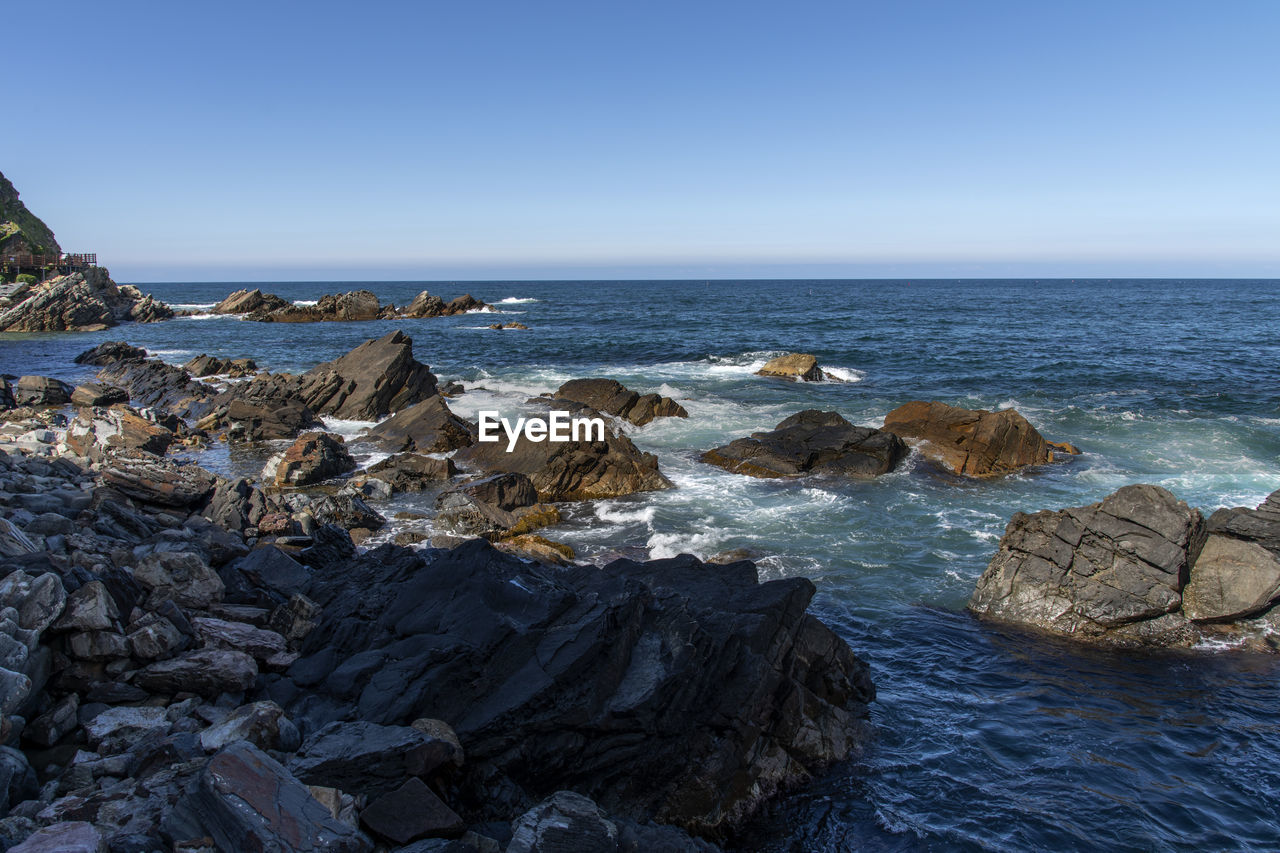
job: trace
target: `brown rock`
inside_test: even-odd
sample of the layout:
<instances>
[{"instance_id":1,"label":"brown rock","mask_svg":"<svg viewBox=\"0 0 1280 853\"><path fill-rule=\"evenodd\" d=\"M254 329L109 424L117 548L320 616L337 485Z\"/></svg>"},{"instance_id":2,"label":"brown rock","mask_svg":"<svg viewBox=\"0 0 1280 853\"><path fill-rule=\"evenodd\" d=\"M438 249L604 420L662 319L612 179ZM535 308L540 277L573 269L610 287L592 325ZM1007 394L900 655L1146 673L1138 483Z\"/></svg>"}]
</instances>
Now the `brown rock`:
<instances>
[{"instance_id":1,"label":"brown rock","mask_svg":"<svg viewBox=\"0 0 1280 853\"><path fill-rule=\"evenodd\" d=\"M554 394L554 398L575 401L597 410L623 418L637 425L644 425L661 416L689 417L687 411L672 399L655 394L640 395L612 379L594 378L572 380L563 384Z\"/></svg>"},{"instance_id":2,"label":"brown rock","mask_svg":"<svg viewBox=\"0 0 1280 853\"><path fill-rule=\"evenodd\" d=\"M269 462L264 476L269 477L277 487L298 487L316 484L354 470L357 466L347 450L343 438L325 433L311 433L299 437L283 454L279 459Z\"/></svg>"},{"instance_id":3,"label":"brown rock","mask_svg":"<svg viewBox=\"0 0 1280 853\"><path fill-rule=\"evenodd\" d=\"M111 450L104 461L101 475L103 482L136 499L147 503L173 507L189 507L200 503L212 493L216 484L215 476L194 464L166 460L145 451L124 448Z\"/></svg>"},{"instance_id":4,"label":"brown rock","mask_svg":"<svg viewBox=\"0 0 1280 853\"><path fill-rule=\"evenodd\" d=\"M38 376L21 376L12 390L16 406L60 406L70 402L72 389L70 385L54 378Z\"/></svg>"},{"instance_id":5,"label":"brown rock","mask_svg":"<svg viewBox=\"0 0 1280 853\"><path fill-rule=\"evenodd\" d=\"M422 491L442 481L446 481L458 473L456 467L451 459L442 459L411 453L392 455L370 467L367 472L370 477L383 480L390 486L393 492L411 492Z\"/></svg>"},{"instance_id":6,"label":"brown rock","mask_svg":"<svg viewBox=\"0 0 1280 853\"><path fill-rule=\"evenodd\" d=\"M915 401L899 407L886 415L883 429L904 438L918 440L921 453L957 475L978 478L1001 476L1027 466L1047 464L1055 459L1049 444L1021 414L1011 409L995 412L957 408L944 403Z\"/></svg>"},{"instance_id":7,"label":"brown rock","mask_svg":"<svg viewBox=\"0 0 1280 853\"><path fill-rule=\"evenodd\" d=\"M89 382L76 387L71 395L70 402L77 407L104 407L119 404L127 403L129 399L128 394L124 389L98 382Z\"/></svg>"},{"instance_id":8,"label":"brown rock","mask_svg":"<svg viewBox=\"0 0 1280 853\"><path fill-rule=\"evenodd\" d=\"M398 330L379 339L367 341L340 358L317 366L300 377L298 392L303 402L316 412L346 419L375 420L436 395L436 379L427 366L413 359L412 340Z\"/></svg>"},{"instance_id":9,"label":"brown rock","mask_svg":"<svg viewBox=\"0 0 1280 853\"><path fill-rule=\"evenodd\" d=\"M265 294L259 289L248 290L242 289L231 294L211 310L213 314L243 314L259 310L272 311L288 307L293 303L273 294Z\"/></svg>"},{"instance_id":10,"label":"brown rock","mask_svg":"<svg viewBox=\"0 0 1280 853\"><path fill-rule=\"evenodd\" d=\"M474 440L474 431L470 424L450 411L443 398L437 394L401 410L363 435L361 439L393 453L408 451L420 453L446 452L470 445Z\"/></svg>"},{"instance_id":11,"label":"brown rock","mask_svg":"<svg viewBox=\"0 0 1280 853\"><path fill-rule=\"evenodd\" d=\"M122 448L138 450L162 456L176 438L173 432L140 416L135 410L123 405L116 405L108 409L96 408L81 410L69 426L66 435L66 444L77 455L98 458L106 448Z\"/></svg>"},{"instance_id":12,"label":"brown rock","mask_svg":"<svg viewBox=\"0 0 1280 853\"><path fill-rule=\"evenodd\" d=\"M771 360L758 371L756 375L785 378L794 381L822 381L826 378L824 373L818 366L816 357L809 354L791 353Z\"/></svg>"},{"instance_id":13,"label":"brown rock","mask_svg":"<svg viewBox=\"0 0 1280 853\"><path fill-rule=\"evenodd\" d=\"M499 541L495 545L498 549L550 565L563 565L575 560L575 552L571 546L532 534L523 534Z\"/></svg>"},{"instance_id":14,"label":"brown rock","mask_svg":"<svg viewBox=\"0 0 1280 853\"><path fill-rule=\"evenodd\" d=\"M702 454L702 461L739 474L762 478L790 477L814 474L847 477L871 477L889 473L906 454L906 447L900 438L886 431L854 426L836 412L805 410L781 421L773 431L758 432Z\"/></svg>"},{"instance_id":15,"label":"brown rock","mask_svg":"<svg viewBox=\"0 0 1280 853\"><path fill-rule=\"evenodd\" d=\"M458 837L466 829L463 820L417 777L411 777L394 791L375 798L360 814L360 822L373 833L398 845L404 845L419 839L434 837Z\"/></svg>"}]
</instances>

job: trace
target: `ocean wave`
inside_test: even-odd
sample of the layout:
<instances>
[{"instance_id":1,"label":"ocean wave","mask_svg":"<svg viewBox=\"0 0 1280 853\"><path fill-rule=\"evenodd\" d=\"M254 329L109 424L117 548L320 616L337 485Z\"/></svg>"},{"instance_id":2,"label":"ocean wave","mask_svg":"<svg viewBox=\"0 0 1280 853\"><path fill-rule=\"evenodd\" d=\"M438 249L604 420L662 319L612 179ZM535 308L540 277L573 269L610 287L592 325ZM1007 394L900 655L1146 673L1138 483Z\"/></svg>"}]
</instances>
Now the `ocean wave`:
<instances>
[{"instance_id":1,"label":"ocean wave","mask_svg":"<svg viewBox=\"0 0 1280 853\"><path fill-rule=\"evenodd\" d=\"M211 303L169 303L169 307L178 310L201 311L208 311L214 308L218 303L209 302Z\"/></svg>"},{"instance_id":2,"label":"ocean wave","mask_svg":"<svg viewBox=\"0 0 1280 853\"><path fill-rule=\"evenodd\" d=\"M326 431L348 438L360 435L377 425L378 421L372 421L334 418L330 417L323 417L319 419L324 424Z\"/></svg>"},{"instance_id":3,"label":"ocean wave","mask_svg":"<svg viewBox=\"0 0 1280 853\"><path fill-rule=\"evenodd\" d=\"M541 301L531 297L508 297L500 300L495 304L523 304Z\"/></svg>"},{"instance_id":4,"label":"ocean wave","mask_svg":"<svg viewBox=\"0 0 1280 853\"><path fill-rule=\"evenodd\" d=\"M719 533L705 531L698 533L653 533L646 543L651 559L667 559L683 553L693 554L701 559L718 551ZM711 523L711 519L707 519L707 524Z\"/></svg>"},{"instance_id":5,"label":"ocean wave","mask_svg":"<svg viewBox=\"0 0 1280 853\"><path fill-rule=\"evenodd\" d=\"M228 315L223 315L208 313L203 313L201 314L187 315L175 318L179 320L207 320L224 319L228 318ZM234 319L241 315L237 315L231 318Z\"/></svg>"},{"instance_id":6,"label":"ocean wave","mask_svg":"<svg viewBox=\"0 0 1280 853\"><path fill-rule=\"evenodd\" d=\"M293 301L294 306L303 307L308 307L317 305L319 300L297 300Z\"/></svg>"},{"instance_id":7,"label":"ocean wave","mask_svg":"<svg viewBox=\"0 0 1280 853\"><path fill-rule=\"evenodd\" d=\"M606 501L597 504L594 508L595 515L599 520L616 524L624 524L635 523L652 524L656 514L656 507L651 506L629 511L621 508L615 503Z\"/></svg>"},{"instance_id":8,"label":"ocean wave","mask_svg":"<svg viewBox=\"0 0 1280 853\"><path fill-rule=\"evenodd\" d=\"M822 366L821 368L825 374L841 382L848 383L854 383L862 381L867 375L862 371L851 368L835 366Z\"/></svg>"},{"instance_id":9,"label":"ocean wave","mask_svg":"<svg viewBox=\"0 0 1280 853\"><path fill-rule=\"evenodd\" d=\"M465 314L488 313L499 313L496 309L489 305L486 305L480 308L477 308L466 311Z\"/></svg>"}]
</instances>

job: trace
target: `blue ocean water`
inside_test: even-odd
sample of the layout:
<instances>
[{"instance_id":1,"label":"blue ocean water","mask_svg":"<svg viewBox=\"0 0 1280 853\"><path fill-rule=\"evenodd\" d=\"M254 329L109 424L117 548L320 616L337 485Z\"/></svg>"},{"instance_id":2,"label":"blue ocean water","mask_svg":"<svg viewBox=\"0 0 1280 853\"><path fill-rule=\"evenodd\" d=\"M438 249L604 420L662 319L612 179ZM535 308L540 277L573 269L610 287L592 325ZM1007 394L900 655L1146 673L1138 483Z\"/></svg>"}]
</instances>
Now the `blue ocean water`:
<instances>
[{"instance_id":1,"label":"blue ocean water","mask_svg":"<svg viewBox=\"0 0 1280 853\"><path fill-rule=\"evenodd\" d=\"M806 575L819 586L813 609L871 663L879 692L869 749L764 814L736 842L751 851L954 850L1280 850L1280 658L1218 650L1171 654L1106 653L1020 635L977 623L962 609L1012 513L1095 502L1124 483L1156 482L1206 512L1223 505L1254 505L1280 485L1280 285L1278 281L965 281L486 282L267 284L262 288L297 301L363 286L400 305L425 287L447 299L465 292L494 304L499 313L433 319L291 325L198 317L90 334L6 336L0 343L0 372L86 378L70 358L101 340L124 338L178 364L199 353L252 358L272 370L303 370L397 327L413 337L418 358L470 390L450 406L468 417L485 408L517 413L529 398L574 377L603 376L679 398L692 417L661 420L631 433L678 486L673 491L570 507L564 523L546 532L593 559L615 552L659 556L750 548L766 577ZM877 425L888 410L912 399L937 399L969 407L1017 407L1049 438L1076 443L1084 455L1058 465L993 482L959 482L914 461L875 482L753 481L699 463L699 452L766 427L803 408L835 409L857 424ZM845 383L793 384L752 375L766 359L786 351L812 352ZM170 304L207 307L242 284L165 284L144 287ZM229 472L254 473L263 457L219 449L205 463ZM388 510L429 508L430 495L404 499ZM488 322L526 322L529 331L491 331ZM352 435L361 425L334 423Z\"/></svg>"}]
</instances>

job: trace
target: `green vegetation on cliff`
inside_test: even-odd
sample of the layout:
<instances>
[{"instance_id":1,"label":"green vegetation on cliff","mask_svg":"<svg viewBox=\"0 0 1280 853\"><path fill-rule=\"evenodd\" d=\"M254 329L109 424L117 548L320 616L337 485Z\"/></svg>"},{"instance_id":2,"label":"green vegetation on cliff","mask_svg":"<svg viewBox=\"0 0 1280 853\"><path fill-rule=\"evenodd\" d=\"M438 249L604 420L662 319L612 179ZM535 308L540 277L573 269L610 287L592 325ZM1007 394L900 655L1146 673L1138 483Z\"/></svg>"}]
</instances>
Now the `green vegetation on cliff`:
<instances>
[{"instance_id":1,"label":"green vegetation on cliff","mask_svg":"<svg viewBox=\"0 0 1280 853\"><path fill-rule=\"evenodd\" d=\"M0 172L0 254L30 253L35 254L60 254L61 250L51 229L21 202L17 191L9 180Z\"/></svg>"}]
</instances>

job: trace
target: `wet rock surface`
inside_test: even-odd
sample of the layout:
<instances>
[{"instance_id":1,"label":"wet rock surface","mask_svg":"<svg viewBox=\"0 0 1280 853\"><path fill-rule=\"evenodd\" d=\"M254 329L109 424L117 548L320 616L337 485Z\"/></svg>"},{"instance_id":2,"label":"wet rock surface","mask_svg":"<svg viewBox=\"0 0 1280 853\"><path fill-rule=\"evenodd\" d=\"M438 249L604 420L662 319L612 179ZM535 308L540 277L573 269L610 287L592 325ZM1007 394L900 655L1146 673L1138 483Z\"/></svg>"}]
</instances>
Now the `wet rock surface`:
<instances>
[{"instance_id":1,"label":"wet rock surface","mask_svg":"<svg viewBox=\"0 0 1280 853\"><path fill-rule=\"evenodd\" d=\"M644 425L659 417L688 417L688 412L673 399L655 394L641 395L610 379L577 379L565 383L552 395L556 398L577 402L599 411L623 418L636 425Z\"/></svg>"},{"instance_id":2,"label":"wet rock surface","mask_svg":"<svg viewBox=\"0 0 1280 853\"><path fill-rule=\"evenodd\" d=\"M701 460L735 473L764 478L791 477L805 475L826 475L848 477L872 477L890 472L907 453L905 445L897 436L882 430L854 426L837 413L806 410L783 420L773 431L759 432L704 453Z\"/></svg>"},{"instance_id":3,"label":"wet rock surface","mask_svg":"<svg viewBox=\"0 0 1280 853\"><path fill-rule=\"evenodd\" d=\"M883 429L903 438L917 441L921 453L956 475L979 478L1001 476L1029 466L1046 464L1055 460L1055 453L1073 455L1080 452L1070 445L1049 442L1017 411L1010 409L995 412L957 408L941 402L916 401L900 406L886 415Z\"/></svg>"}]
</instances>

